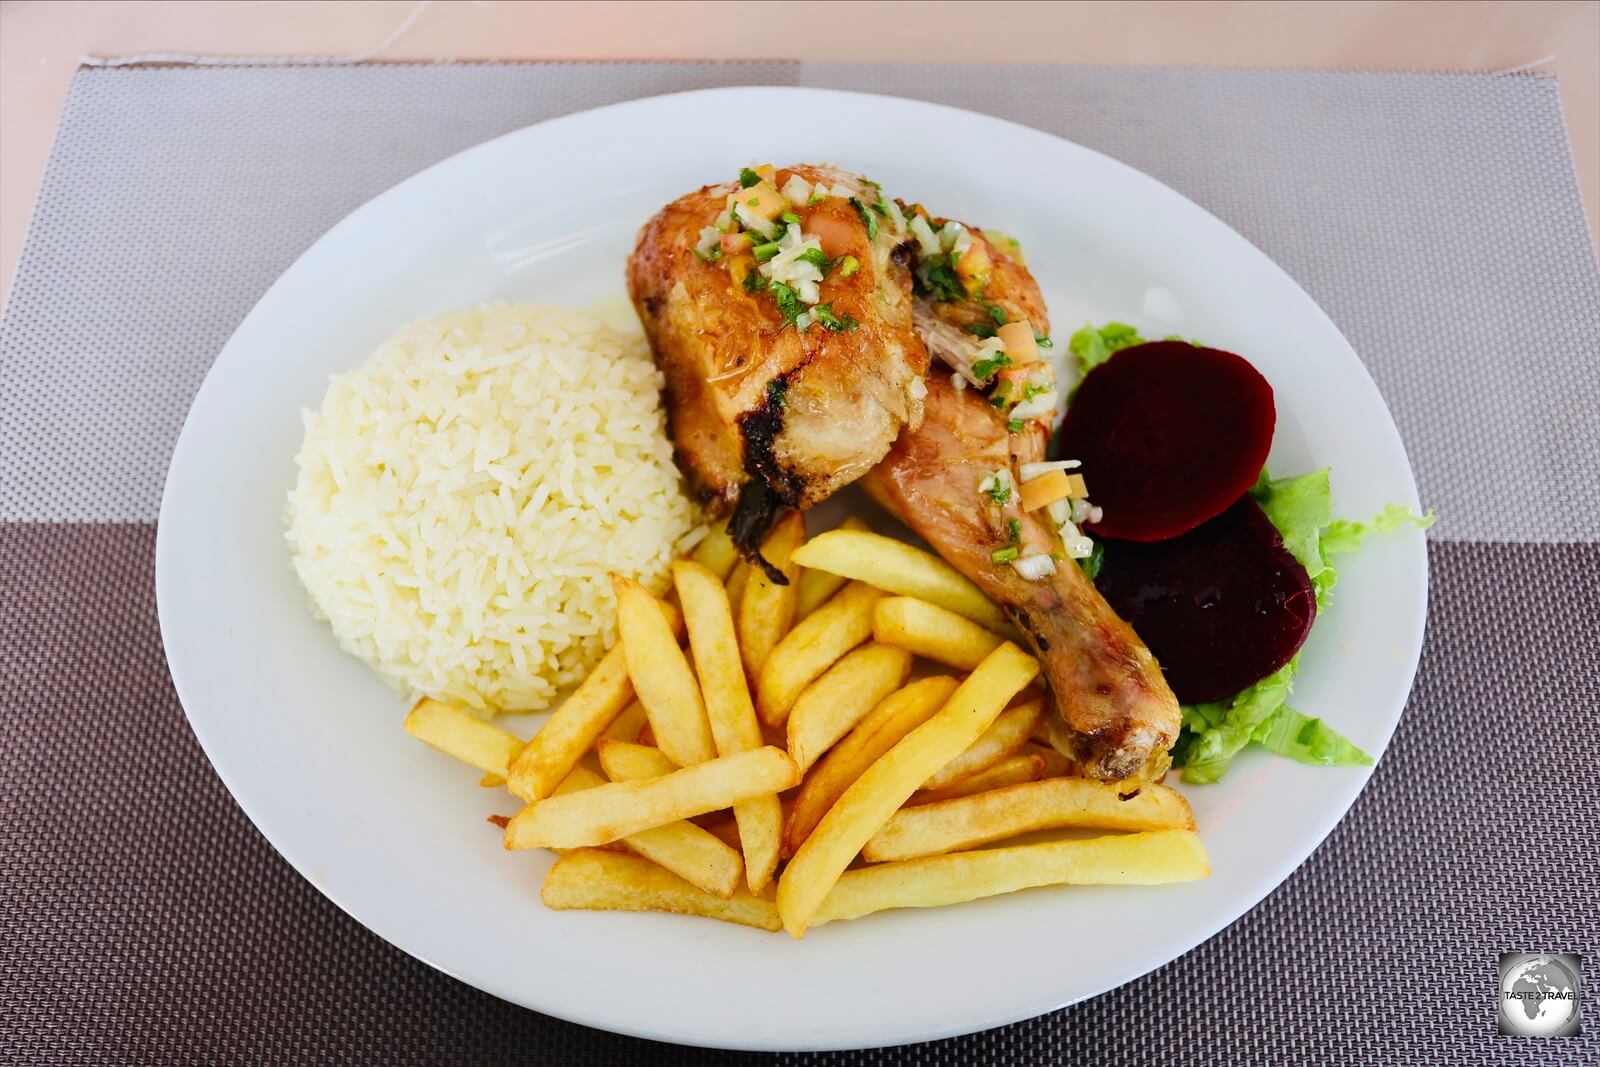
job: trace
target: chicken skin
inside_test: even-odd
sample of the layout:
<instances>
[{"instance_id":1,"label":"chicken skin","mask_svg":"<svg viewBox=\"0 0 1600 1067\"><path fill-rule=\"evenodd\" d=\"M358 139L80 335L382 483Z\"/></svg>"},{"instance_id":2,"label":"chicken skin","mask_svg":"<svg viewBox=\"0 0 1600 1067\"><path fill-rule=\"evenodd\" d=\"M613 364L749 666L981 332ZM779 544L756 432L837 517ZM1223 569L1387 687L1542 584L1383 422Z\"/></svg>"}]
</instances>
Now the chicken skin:
<instances>
[{"instance_id":1,"label":"chicken skin","mask_svg":"<svg viewBox=\"0 0 1600 1067\"><path fill-rule=\"evenodd\" d=\"M860 477L881 460L903 428L919 423L927 350L912 326L912 282L902 227L869 205L886 205L874 185L855 175L819 166L743 171L746 181L704 187L667 205L643 227L626 269L629 292L664 377L669 423L681 465L712 514L733 513L728 529L742 552L781 582L783 576L758 556L761 539L784 508L809 508Z\"/></svg>"},{"instance_id":2,"label":"chicken skin","mask_svg":"<svg viewBox=\"0 0 1600 1067\"><path fill-rule=\"evenodd\" d=\"M1075 562L1063 561L1047 577L1030 581L1009 564L993 562L992 551L1010 542L1047 551L1060 540L1041 511L1022 512L1013 493L1004 506L977 489L991 472L1039 457L1042 433L1013 434L982 395L974 389L957 390L945 374L930 375L924 417L919 429L902 433L889 455L862 483L870 494L976 584L1010 615L1039 658L1057 710L1075 736L1085 775L1134 788L1165 773L1180 726L1179 707L1153 656L1129 626L1114 613ZM1020 524L1013 538L1010 522Z\"/></svg>"}]
</instances>

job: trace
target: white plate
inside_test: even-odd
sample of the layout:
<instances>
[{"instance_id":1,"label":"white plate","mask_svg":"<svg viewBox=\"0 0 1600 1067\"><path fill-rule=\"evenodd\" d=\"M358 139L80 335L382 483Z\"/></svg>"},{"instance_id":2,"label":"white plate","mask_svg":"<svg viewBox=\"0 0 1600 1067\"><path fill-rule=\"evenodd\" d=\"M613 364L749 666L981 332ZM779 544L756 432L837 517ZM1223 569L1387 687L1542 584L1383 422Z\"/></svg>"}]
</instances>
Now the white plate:
<instances>
[{"instance_id":1,"label":"white plate","mask_svg":"<svg viewBox=\"0 0 1600 1067\"><path fill-rule=\"evenodd\" d=\"M547 856L505 853L484 816L512 810L508 798L401 732L402 703L313 622L287 560L281 521L305 406L315 406L331 373L355 365L401 322L494 297L580 304L621 294L623 262L638 226L664 202L755 160L835 160L941 212L1009 230L1022 240L1048 300L1060 344L1082 322L1127 319L1156 336L1177 332L1247 355L1275 386L1280 422L1270 462L1282 474L1333 464L1338 514L1364 517L1389 501L1418 502L1406 455L1380 394L1340 332L1283 271L1219 220L1153 179L1078 145L992 118L897 98L772 88L717 90L635 101L533 126L460 154L380 195L332 229L275 283L222 351L195 401L173 457L159 524L157 579L163 638L182 704L215 769L259 829L306 879L372 931L426 963L511 1002L597 1027L675 1042L770 1050L887 1045L964 1033L1036 1015L1117 987L1181 955L1242 915L1298 866L1341 818L1369 777L1368 769L1312 769L1256 752L1242 755L1221 785L1187 789L1215 869L1209 881L1160 888L1041 889L942 910L892 913L817 929L803 941L677 916L546 911L536 899ZM1370 753L1382 754L1404 705L1420 649L1427 589L1424 540L1413 531L1380 539L1342 563L1336 602L1307 645L1295 705L1329 719Z\"/></svg>"}]
</instances>

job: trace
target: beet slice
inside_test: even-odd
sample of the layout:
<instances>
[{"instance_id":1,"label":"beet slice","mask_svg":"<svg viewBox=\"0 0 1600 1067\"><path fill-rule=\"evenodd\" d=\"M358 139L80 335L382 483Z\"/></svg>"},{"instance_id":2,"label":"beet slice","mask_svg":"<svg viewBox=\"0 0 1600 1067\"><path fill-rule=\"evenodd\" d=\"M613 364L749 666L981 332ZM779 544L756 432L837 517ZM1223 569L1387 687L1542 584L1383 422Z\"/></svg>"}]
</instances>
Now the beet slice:
<instances>
[{"instance_id":1,"label":"beet slice","mask_svg":"<svg viewBox=\"0 0 1600 1067\"><path fill-rule=\"evenodd\" d=\"M1177 536L1220 514L1254 483L1265 463L1275 429L1275 408L1271 386L1249 362L1231 353L1172 340L1125 348L1086 375L1066 415L1060 438L1060 456L1081 461L1093 502L1103 510L1103 519L1090 529L1095 535L1138 541L1154 541Z\"/></svg>"},{"instance_id":2,"label":"beet slice","mask_svg":"<svg viewBox=\"0 0 1600 1067\"><path fill-rule=\"evenodd\" d=\"M1251 496L1244 495L1223 513L1179 537L1156 543L1103 539L1104 561L1095 584L1112 608L1134 628L1158 660L1180 703L1197 703L1227 698L1279 669L1300 649L1309 634L1316 614L1315 593L1306 571L1285 547L1277 530Z\"/></svg>"}]
</instances>

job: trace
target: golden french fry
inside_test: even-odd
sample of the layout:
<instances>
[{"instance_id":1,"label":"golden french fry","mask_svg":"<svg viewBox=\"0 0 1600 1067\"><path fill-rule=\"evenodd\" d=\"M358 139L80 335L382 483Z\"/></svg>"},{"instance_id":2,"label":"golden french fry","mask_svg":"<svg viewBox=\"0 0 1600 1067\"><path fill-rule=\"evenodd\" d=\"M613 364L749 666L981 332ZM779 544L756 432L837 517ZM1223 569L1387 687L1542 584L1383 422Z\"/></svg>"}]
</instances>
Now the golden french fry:
<instances>
[{"instance_id":1,"label":"golden french fry","mask_svg":"<svg viewBox=\"0 0 1600 1067\"><path fill-rule=\"evenodd\" d=\"M923 789L914 794L908 802L908 806L925 804L958 798L1037 780L1042 776L1046 762L1043 756L1037 753L1019 752L983 770L955 781L940 789Z\"/></svg>"},{"instance_id":2,"label":"golden french fry","mask_svg":"<svg viewBox=\"0 0 1600 1067\"><path fill-rule=\"evenodd\" d=\"M637 740L640 733L647 723L647 717L643 704L637 700L633 700L601 734L601 738L633 742Z\"/></svg>"},{"instance_id":3,"label":"golden french fry","mask_svg":"<svg viewBox=\"0 0 1600 1067\"><path fill-rule=\"evenodd\" d=\"M891 593L920 598L967 617L997 633L1010 637L1015 631L1001 611L970 580L937 556L892 538L869 532L838 529L820 534L797 549L792 558L803 567L823 570L864 582Z\"/></svg>"},{"instance_id":4,"label":"golden french fry","mask_svg":"<svg viewBox=\"0 0 1600 1067\"><path fill-rule=\"evenodd\" d=\"M619 641L633 687L644 707L656 741L662 752L677 764L686 766L712 759L716 754L699 688L687 660L661 610L661 602L633 580L613 574L613 586L616 592Z\"/></svg>"},{"instance_id":5,"label":"golden french fry","mask_svg":"<svg viewBox=\"0 0 1600 1067\"><path fill-rule=\"evenodd\" d=\"M627 847L704 890L721 897L730 897L743 877L743 865L740 853L703 828L686 819L630 834L622 840ZM656 749L629 743L602 739L599 744L600 761L608 777L614 782L655 778L678 769Z\"/></svg>"},{"instance_id":6,"label":"golden french fry","mask_svg":"<svg viewBox=\"0 0 1600 1067\"><path fill-rule=\"evenodd\" d=\"M728 807L751 798L780 792L797 784L800 776L791 759L781 749L766 747L685 767L661 777L631 782L614 782L577 795L546 798L528 805L509 822L504 837L508 850L537 847L572 848L603 844L653 827Z\"/></svg>"},{"instance_id":7,"label":"golden french fry","mask_svg":"<svg viewBox=\"0 0 1600 1067\"><path fill-rule=\"evenodd\" d=\"M885 597L874 606L874 636L876 640L904 648L917 655L963 670L971 670L1003 640L1000 636L959 614L916 597Z\"/></svg>"},{"instance_id":8,"label":"golden french fry","mask_svg":"<svg viewBox=\"0 0 1600 1067\"><path fill-rule=\"evenodd\" d=\"M786 585L775 584L759 566L752 569L736 614L739 649L747 676L756 677L769 654L791 627L795 617L799 569L791 560L792 551L805 539L803 512L791 511L771 529L762 545L761 554L789 579Z\"/></svg>"},{"instance_id":9,"label":"golden french fry","mask_svg":"<svg viewBox=\"0 0 1600 1067\"><path fill-rule=\"evenodd\" d=\"M437 750L486 773L505 777L508 773L508 766L525 744L522 739L501 728L486 722L460 708L429 698L422 698L411 710L404 721L404 729L410 734Z\"/></svg>"},{"instance_id":10,"label":"golden french fry","mask_svg":"<svg viewBox=\"0 0 1600 1067\"><path fill-rule=\"evenodd\" d=\"M597 751L602 768L612 781L636 781L660 777L680 769L657 748L641 744L602 738L598 743Z\"/></svg>"},{"instance_id":11,"label":"golden french fry","mask_svg":"<svg viewBox=\"0 0 1600 1067\"><path fill-rule=\"evenodd\" d=\"M497 789L503 787L507 784L507 779L498 774L492 773L485 773L479 780L479 787Z\"/></svg>"},{"instance_id":12,"label":"golden french fry","mask_svg":"<svg viewBox=\"0 0 1600 1067\"><path fill-rule=\"evenodd\" d=\"M852 582L821 607L797 624L769 655L760 673L756 688L756 707L763 723L771 728L784 723L800 693L844 654L871 635L873 605L884 593L861 582Z\"/></svg>"},{"instance_id":13,"label":"golden french fry","mask_svg":"<svg viewBox=\"0 0 1600 1067\"><path fill-rule=\"evenodd\" d=\"M909 733L939 710L958 686L956 679L945 676L934 676L913 682L885 698L840 742L832 748L807 776L796 797L785 828L783 854L790 857L810 835L823 816L847 789L868 767Z\"/></svg>"},{"instance_id":14,"label":"golden french fry","mask_svg":"<svg viewBox=\"0 0 1600 1067\"><path fill-rule=\"evenodd\" d=\"M634 689L628 674L625 652L620 644L612 648L515 757L507 775L510 792L526 802L549 796L609 726L614 723L634 699ZM681 614L669 604L660 607L674 638L684 630Z\"/></svg>"},{"instance_id":15,"label":"golden french fry","mask_svg":"<svg viewBox=\"0 0 1600 1067\"><path fill-rule=\"evenodd\" d=\"M682 561L673 565L674 580L688 628L691 648L713 737L719 755L726 756L762 747L764 743L739 652L731 609L724 587L712 572L692 562ZM782 812L777 796L750 799L735 806L739 845L743 851L747 883L752 893L758 893L770 882L778 864L782 829Z\"/></svg>"},{"instance_id":16,"label":"golden french fry","mask_svg":"<svg viewBox=\"0 0 1600 1067\"><path fill-rule=\"evenodd\" d=\"M911 654L903 649L876 643L870 643L848 653L805 689L796 701L787 722L787 746L789 753L803 773L838 740L846 734L881 701L902 686L910 672Z\"/></svg>"},{"instance_id":17,"label":"golden french fry","mask_svg":"<svg viewBox=\"0 0 1600 1067\"><path fill-rule=\"evenodd\" d=\"M747 561L740 559L733 568L726 582L726 588L731 610L737 617L738 610L750 578L751 568Z\"/></svg>"},{"instance_id":18,"label":"golden french fry","mask_svg":"<svg viewBox=\"0 0 1600 1067\"><path fill-rule=\"evenodd\" d=\"M802 618L808 615L837 592L847 582L847 578L824 571L806 569L801 572L796 607L796 618ZM853 515L846 518L837 528L856 531L870 531L870 527L862 520Z\"/></svg>"},{"instance_id":19,"label":"golden french fry","mask_svg":"<svg viewBox=\"0 0 1600 1067\"><path fill-rule=\"evenodd\" d=\"M740 889L725 899L704 891L647 860L626 854L595 849L580 849L560 858L547 874L540 894L545 905L556 910L583 909L594 910L659 911L717 919L770 931L780 930L774 903Z\"/></svg>"},{"instance_id":20,"label":"golden french fry","mask_svg":"<svg viewBox=\"0 0 1600 1067\"><path fill-rule=\"evenodd\" d=\"M1043 760L1043 769L1038 777L1045 778L1072 776L1078 776L1079 770L1076 762L1062 755L1052 747L1030 743L1022 748L1021 753L1036 755ZM1050 717L1056 714L1054 710L1047 707L1042 717Z\"/></svg>"},{"instance_id":21,"label":"golden french fry","mask_svg":"<svg viewBox=\"0 0 1600 1067\"><path fill-rule=\"evenodd\" d=\"M720 582L727 579L739 558L737 549L727 531L727 521L723 520L713 524L707 536L693 549L688 558L714 574Z\"/></svg>"},{"instance_id":22,"label":"golden french fry","mask_svg":"<svg viewBox=\"0 0 1600 1067\"><path fill-rule=\"evenodd\" d=\"M1199 835L1187 830L1167 830L1013 846L868 866L844 873L821 903L811 920L813 925L858 917L885 909L942 906L1044 885L1152 885L1203 879L1211 873Z\"/></svg>"},{"instance_id":23,"label":"golden french fry","mask_svg":"<svg viewBox=\"0 0 1600 1067\"><path fill-rule=\"evenodd\" d=\"M1038 675L1039 662L1008 642L995 649L957 689L938 713L899 742L851 784L798 850L779 878L777 900L784 927L795 939L803 936L810 918L860 849L929 776L965 749L993 723L1009 701Z\"/></svg>"},{"instance_id":24,"label":"golden french fry","mask_svg":"<svg viewBox=\"0 0 1600 1067\"><path fill-rule=\"evenodd\" d=\"M1191 810L1182 795L1162 785L1146 785L1135 795L1121 798L1115 785L1078 778L1052 778L905 809L895 814L865 845L862 857L872 862L899 860L966 849L1034 831L1069 827L1114 830L1195 829Z\"/></svg>"},{"instance_id":25,"label":"golden french fry","mask_svg":"<svg viewBox=\"0 0 1600 1067\"><path fill-rule=\"evenodd\" d=\"M1017 752L1026 743L1043 710L1043 700L1034 699L1007 709L995 721L973 744L930 777L923 785L924 789L937 790L990 767Z\"/></svg>"}]
</instances>

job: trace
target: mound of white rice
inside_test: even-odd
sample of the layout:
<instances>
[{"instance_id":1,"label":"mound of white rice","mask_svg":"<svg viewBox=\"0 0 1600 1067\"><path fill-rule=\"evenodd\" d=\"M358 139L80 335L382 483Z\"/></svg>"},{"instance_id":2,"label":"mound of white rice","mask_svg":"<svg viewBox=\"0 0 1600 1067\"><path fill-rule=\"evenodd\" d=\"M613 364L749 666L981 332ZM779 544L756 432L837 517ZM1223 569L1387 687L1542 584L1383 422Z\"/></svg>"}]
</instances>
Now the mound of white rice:
<instances>
[{"instance_id":1,"label":"mound of white rice","mask_svg":"<svg viewBox=\"0 0 1600 1067\"><path fill-rule=\"evenodd\" d=\"M485 305L406 325L354 371L334 377L319 410L304 412L305 434L286 517L293 562L319 616L328 619L340 644L400 688L489 711L531 711L547 707L558 690L581 679L615 638L615 604L607 573L630 574L660 593L667 583L669 564L700 532L693 507L682 491L660 404L661 380L643 340L571 310L531 305Z\"/></svg>"}]
</instances>

